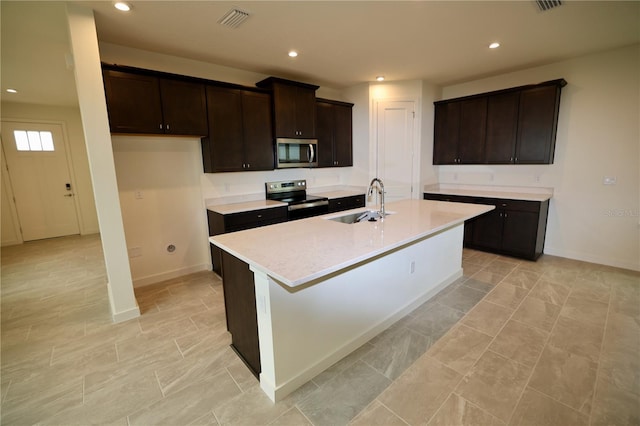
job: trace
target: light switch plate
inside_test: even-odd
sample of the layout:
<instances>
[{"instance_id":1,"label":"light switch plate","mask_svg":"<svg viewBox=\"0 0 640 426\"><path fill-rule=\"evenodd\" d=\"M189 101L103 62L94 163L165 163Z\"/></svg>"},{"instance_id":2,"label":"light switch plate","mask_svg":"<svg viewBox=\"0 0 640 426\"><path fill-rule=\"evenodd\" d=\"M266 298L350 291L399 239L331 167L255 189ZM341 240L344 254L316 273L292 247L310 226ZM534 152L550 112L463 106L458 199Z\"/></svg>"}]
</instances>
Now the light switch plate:
<instances>
[{"instance_id":1,"label":"light switch plate","mask_svg":"<svg viewBox=\"0 0 640 426\"><path fill-rule=\"evenodd\" d=\"M617 178L614 176L604 176L603 179L603 185L615 185L617 182Z\"/></svg>"}]
</instances>

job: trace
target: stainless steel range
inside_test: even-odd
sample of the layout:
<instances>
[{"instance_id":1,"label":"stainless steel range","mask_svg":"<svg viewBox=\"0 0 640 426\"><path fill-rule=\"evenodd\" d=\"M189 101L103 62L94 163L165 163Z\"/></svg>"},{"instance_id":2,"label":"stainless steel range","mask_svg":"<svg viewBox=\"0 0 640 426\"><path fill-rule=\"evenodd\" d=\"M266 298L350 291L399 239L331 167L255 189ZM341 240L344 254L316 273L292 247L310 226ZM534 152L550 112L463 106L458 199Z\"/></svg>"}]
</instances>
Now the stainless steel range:
<instances>
[{"instance_id":1,"label":"stainless steel range","mask_svg":"<svg viewBox=\"0 0 640 426\"><path fill-rule=\"evenodd\" d=\"M292 220L305 218L324 214L328 213L328 198L306 194L306 180L289 180L291 181L265 182L266 199L284 202L288 204L288 219Z\"/></svg>"}]
</instances>

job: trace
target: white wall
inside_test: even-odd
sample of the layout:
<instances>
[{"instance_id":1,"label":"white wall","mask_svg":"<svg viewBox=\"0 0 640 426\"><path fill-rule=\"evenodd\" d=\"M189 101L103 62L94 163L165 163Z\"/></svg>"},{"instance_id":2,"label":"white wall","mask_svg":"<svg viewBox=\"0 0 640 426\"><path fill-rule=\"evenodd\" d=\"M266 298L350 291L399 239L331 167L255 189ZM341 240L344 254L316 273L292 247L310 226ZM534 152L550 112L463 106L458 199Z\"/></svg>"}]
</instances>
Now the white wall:
<instances>
[{"instance_id":1,"label":"white wall","mask_svg":"<svg viewBox=\"0 0 640 426\"><path fill-rule=\"evenodd\" d=\"M79 109L72 107L39 105L10 102L2 102L2 120L25 120L31 122L55 122L63 124L69 144L71 158L73 170L76 199L79 204L80 214L79 218L81 234L99 233L98 223L86 149ZM3 244L5 244L5 235L8 231L5 227L5 210L7 206L3 205Z\"/></svg>"},{"instance_id":2,"label":"white wall","mask_svg":"<svg viewBox=\"0 0 640 426\"><path fill-rule=\"evenodd\" d=\"M483 166L438 166L439 183L508 185L554 187L554 195L551 201L545 247L545 253L631 269L640 270L640 131L639 127L640 107L640 46L636 45L507 74L443 88L443 99L450 98L560 78L565 78L569 84L562 90L554 165L513 166L509 165ZM616 176L617 184L613 186L603 186L603 176Z\"/></svg>"},{"instance_id":3,"label":"white wall","mask_svg":"<svg viewBox=\"0 0 640 426\"><path fill-rule=\"evenodd\" d=\"M143 285L206 269L210 263L208 236L205 209L200 188L200 177L202 170L200 138L155 137L151 136L113 136L112 138L116 172L127 245L129 252L132 276L135 286ZM165 249L171 243L176 249L172 254Z\"/></svg>"}]
</instances>

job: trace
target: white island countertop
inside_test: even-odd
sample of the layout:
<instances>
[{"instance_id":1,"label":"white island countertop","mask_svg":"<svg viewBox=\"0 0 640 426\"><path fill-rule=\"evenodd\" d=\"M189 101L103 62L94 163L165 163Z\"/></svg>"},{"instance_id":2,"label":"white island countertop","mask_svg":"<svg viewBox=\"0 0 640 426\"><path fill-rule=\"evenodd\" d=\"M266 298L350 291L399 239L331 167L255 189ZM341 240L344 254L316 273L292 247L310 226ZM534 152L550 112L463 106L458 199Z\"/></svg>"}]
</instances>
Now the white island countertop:
<instances>
[{"instance_id":1,"label":"white island countertop","mask_svg":"<svg viewBox=\"0 0 640 426\"><path fill-rule=\"evenodd\" d=\"M466 220L492 210L494 206L421 200L404 200L386 204L386 210L391 213L383 221L346 224L326 219L366 210L365 208L341 212L210 237L210 242L247 263L254 269L260 270L289 287L299 286L370 259L460 224Z\"/></svg>"}]
</instances>

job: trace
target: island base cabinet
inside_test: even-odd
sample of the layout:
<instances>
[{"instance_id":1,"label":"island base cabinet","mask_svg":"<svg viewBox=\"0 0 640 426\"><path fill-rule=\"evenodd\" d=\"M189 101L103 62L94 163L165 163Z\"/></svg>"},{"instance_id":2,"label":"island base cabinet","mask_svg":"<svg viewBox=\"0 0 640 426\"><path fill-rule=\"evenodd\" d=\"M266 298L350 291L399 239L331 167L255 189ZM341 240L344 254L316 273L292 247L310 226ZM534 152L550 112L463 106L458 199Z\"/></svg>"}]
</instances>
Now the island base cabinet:
<instances>
[{"instance_id":1,"label":"island base cabinet","mask_svg":"<svg viewBox=\"0 0 640 426\"><path fill-rule=\"evenodd\" d=\"M222 250L223 288L228 332L232 335L232 342L231 346L234 350L257 377L261 371L260 348L258 337L258 330L254 281L253 272L249 270L249 265L226 252Z\"/></svg>"},{"instance_id":2,"label":"island base cabinet","mask_svg":"<svg viewBox=\"0 0 640 426\"><path fill-rule=\"evenodd\" d=\"M290 287L252 266L254 272L261 360L260 386L272 400L278 401L362 345L435 295L442 289L461 276L463 225L459 224L427 238L342 271L328 275L298 287ZM415 266L413 271L410 267L413 261Z\"/></svg>"}]
</instances>

